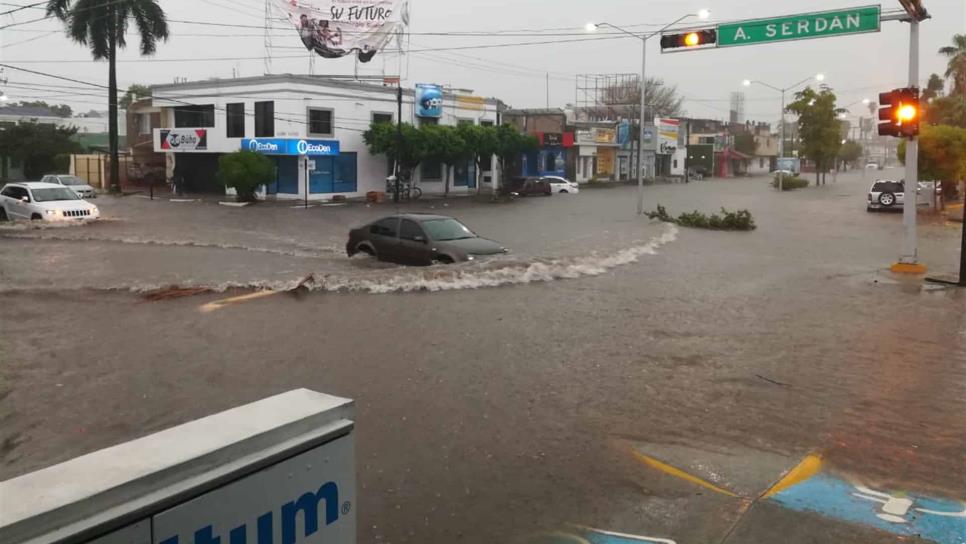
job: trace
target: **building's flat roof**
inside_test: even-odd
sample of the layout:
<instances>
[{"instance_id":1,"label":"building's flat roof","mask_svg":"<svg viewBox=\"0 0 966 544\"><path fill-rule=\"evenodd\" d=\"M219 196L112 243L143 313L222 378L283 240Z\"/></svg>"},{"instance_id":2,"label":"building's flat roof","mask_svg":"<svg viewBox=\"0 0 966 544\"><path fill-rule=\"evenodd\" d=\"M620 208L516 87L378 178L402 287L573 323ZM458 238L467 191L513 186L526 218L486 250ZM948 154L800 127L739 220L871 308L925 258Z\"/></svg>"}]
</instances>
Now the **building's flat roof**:
<instances>
[{"instance_id":1,"label":"building's flat roof","mask_svg":"<svg viewBox=\"0 0 966 544\"><path fill-rule=\"evenodd\" d=\"M175 91L217 89L232 87L243 87L255 85L276 84L290 84L297 83L332 88L373 92L379 92L395 95L397 87L356 80L351 76L313 75L287 74L274 74L272 75L222 79L216 78L207 80L179 83L154 85L150 87L155 94ZM403 87L403 95L412 96L416 93L412 87ZM499 103L499 99L487 97L483 99L488 103L495 105ZM165 96L154 96L160 100L165 100ZM456 96L472 96L469 94L462 94Z\"/></svg>"}]
</instances>

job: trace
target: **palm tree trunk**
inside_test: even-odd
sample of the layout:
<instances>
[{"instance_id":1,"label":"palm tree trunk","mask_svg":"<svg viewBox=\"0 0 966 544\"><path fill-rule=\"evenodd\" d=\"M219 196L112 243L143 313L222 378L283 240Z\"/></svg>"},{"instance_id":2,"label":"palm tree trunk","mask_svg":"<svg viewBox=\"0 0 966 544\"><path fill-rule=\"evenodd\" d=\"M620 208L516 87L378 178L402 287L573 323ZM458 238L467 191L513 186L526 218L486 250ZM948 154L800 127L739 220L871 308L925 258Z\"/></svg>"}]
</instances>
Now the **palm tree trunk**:
<instances>
[{"instance_id":1,"label":"palm tree trunk","mask_svg":"<svg viewBox=\"0 0 966 544\"><path fill-rule=\"evenodd\" d=\"M110 42L109 67L109 139L110 161L110 192L115 193L121 193L120 180L119 149L118 140L118 105L116 69L117 37L116 32L117 24L114 20L114 27L109 38Z\"/></svg>"}]
</instances>

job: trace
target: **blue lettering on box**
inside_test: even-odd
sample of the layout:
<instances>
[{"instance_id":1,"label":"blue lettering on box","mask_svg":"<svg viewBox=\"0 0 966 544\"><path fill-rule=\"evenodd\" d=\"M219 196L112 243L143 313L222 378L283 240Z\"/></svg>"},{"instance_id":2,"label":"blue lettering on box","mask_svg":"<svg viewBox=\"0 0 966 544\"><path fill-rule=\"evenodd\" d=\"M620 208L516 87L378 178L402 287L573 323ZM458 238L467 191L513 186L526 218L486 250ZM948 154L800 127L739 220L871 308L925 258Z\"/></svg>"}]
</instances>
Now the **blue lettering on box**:
<instances>
[{"instance_id":1,"label":"blue lettering on box","mask_svg":"<svg viewBox=\"0 0 966 544\"><path fill-rule=\"evenodd\" d=\"M319 531L321 520L326 527L337 522L340 516L339 491L336 482L327 482L319 488L317 492L307 492L296 500L283 504L280 508L281 544L297 544L301 538L307 538ZM181 543L178 535L162 540L160 544L256 544L247 542L248 523L230 529L227 542L222 542L221 536L216 535L214 525L207 525L194 531L194 538L192 543ZM274 522L274 512L268 512L256 518L257 544L273 544ZM297 530L298 512L302 513L304 531L300 535ZM320 505L324 502L324 519L320 520Z\"/></svg>"}]
</instances>

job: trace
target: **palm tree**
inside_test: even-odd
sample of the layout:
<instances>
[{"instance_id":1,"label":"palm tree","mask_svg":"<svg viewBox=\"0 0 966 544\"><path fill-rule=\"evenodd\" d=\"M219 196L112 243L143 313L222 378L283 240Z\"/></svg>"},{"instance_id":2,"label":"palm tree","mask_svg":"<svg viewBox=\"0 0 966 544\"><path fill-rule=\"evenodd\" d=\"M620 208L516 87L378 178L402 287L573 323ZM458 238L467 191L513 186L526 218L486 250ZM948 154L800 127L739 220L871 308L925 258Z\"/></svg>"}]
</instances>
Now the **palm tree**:
<instances>
[{"instance_id":1,"label":"palm tree","mask_svg":"<svg viewBox=\"0 0 966 544\"><path fill-rule=\"evenodd\" d=\"M945 73L945 77L953 79L953 89L951 94L966 94L966 34L955 34L952 39L953 45L944 47L939 50L939 53L949 58L948 67Z\"/></svg>"},{"instance_id":2,"label":"palm tree","mask_svg":"<svg viewBox=\"0 0 966 544\"><path fill-rule=\"evenodd\" d=\"M156 0L48 0L46 9L47 15L53 15L67 23L67 33L76 42L89 46L92 56L96 60L107 59L109 63L109 142L111 159L110 170L110 188L112 192L120 192L120 180L118 142L118 106L116 64L117 49L126 47L125 36L130 19L135 22L140 38L140 50L142 55L154 54L158 40L167 41L169 31L165 14Z\"/></svg>"}]
</instances>

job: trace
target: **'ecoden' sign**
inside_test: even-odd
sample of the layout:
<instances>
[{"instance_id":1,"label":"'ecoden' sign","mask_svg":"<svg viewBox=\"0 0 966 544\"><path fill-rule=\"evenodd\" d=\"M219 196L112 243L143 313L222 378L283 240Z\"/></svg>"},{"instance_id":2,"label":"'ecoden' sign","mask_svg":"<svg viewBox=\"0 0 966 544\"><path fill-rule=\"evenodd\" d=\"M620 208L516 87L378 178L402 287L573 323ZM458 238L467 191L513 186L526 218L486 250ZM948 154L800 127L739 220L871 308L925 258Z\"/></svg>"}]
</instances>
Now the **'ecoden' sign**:
<instances>
[{"instance_id":1,"label":"'ecoden' sign","mask_svg":"<svg viewBox=\"0 0 966 544\"><path fill-rule=\"evenodd\" d=\"M725 47L826 37L853 34L876 32L880 30L881 6L868 6L856 8L736 22L718 25L718 47Z\"/></svg>"}]
</instances>

